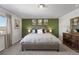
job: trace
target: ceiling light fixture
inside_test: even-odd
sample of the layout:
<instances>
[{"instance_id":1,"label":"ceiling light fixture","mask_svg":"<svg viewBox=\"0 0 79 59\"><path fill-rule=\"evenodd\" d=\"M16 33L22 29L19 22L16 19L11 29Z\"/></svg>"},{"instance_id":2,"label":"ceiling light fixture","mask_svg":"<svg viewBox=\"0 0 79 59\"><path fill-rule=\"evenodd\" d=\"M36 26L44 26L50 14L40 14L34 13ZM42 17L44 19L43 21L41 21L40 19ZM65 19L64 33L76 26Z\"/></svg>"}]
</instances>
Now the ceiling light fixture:
<instances>
[{"instance_id":1,"label":"ceiling light fixture","mask_svg":"<svg viewBox=\"0 0 79 59\"><path fill-rule=\"evenodd\" d=\"M37 7L41 8L45 8L45 4L41 4Z\"/></svg>"}]
</instances>

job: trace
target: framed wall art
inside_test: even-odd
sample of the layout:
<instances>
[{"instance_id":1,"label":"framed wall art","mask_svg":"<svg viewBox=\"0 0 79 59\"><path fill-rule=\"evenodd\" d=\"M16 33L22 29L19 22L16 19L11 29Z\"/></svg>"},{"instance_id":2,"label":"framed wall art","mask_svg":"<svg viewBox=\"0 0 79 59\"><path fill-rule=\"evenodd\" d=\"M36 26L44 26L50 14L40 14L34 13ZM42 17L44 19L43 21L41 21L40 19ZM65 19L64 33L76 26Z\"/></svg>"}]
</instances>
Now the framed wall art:
<instances>
[{"instance_id":1,"label":"framed wall art","mask_svg":"<svg viewBox=\"0 0 79 59\"><path fill-rule=\"evenodd\" d=\"M42 25L42 19L38 19L38 25Z\"/></svg>"},{"instance_id":2,"label":"framed wall art","mask_svg":"<svg viewBox=\"0 0 79 59\"><path fill-rule=\"evenodd\" d=\"M48 19L44 19L44 25L48 25Z\"/></svg>"},{"instance_id":3,"label":"framed wall art","mask_svg":"<svg viewBox=\"0 0 79 59\"><path fill-rule=\"evenodd\" d=\"M15 19L15 27L16 29L20 28L20 20Z\"/></svg>"},{"instance_id":4,"label":"framed wall art","mask_svg":"<svg viewBox=\"0 0 79 59\"><path fill-rule=\"evenodd\" d=\"M37 22L36 19L32 19L32 25L36 25Z\"/></svg>"}]
</instances>

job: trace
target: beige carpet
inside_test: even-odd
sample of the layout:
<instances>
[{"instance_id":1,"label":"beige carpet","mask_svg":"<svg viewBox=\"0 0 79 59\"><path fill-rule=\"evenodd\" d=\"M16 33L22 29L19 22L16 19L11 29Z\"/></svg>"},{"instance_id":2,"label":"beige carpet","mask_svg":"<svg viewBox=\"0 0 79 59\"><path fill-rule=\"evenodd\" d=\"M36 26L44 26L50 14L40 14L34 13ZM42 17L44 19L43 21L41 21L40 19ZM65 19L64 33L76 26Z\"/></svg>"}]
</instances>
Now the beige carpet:
<instances>
[{"instance_id":1,"label":"beige carpet","mask_svg":"<svg viewBox=\"0 0 79 59\"><path fill-rule=\"evenodd\" d=\"M63 44L60 45L60 51L59 52L55 51L23 51L22 53L21 48L21 47L20 43L18 43L14 45L13 46L5 50L0 53L2 55L78 55L79 53L76 52L69 48Z\"/></svg>"}]
</instances>

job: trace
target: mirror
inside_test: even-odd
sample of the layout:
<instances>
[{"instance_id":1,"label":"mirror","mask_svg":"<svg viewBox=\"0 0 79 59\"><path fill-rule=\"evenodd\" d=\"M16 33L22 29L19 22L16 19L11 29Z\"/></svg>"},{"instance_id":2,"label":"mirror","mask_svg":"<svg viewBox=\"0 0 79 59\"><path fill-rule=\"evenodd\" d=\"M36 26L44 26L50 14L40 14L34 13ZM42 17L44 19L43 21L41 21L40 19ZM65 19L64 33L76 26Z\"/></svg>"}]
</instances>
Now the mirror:
<instances>
[{"instance_id":1,"label":"mirror","mask_svg":"<svg viewBox=\"0 0 79 59\"><path fill-rule=\"evenodd\" d=\"M71 32L79 32L78 29L79 31L79 17L74 17L76 18L73 18L70 20L70 24Z\"/></svg>"}]
</instances>

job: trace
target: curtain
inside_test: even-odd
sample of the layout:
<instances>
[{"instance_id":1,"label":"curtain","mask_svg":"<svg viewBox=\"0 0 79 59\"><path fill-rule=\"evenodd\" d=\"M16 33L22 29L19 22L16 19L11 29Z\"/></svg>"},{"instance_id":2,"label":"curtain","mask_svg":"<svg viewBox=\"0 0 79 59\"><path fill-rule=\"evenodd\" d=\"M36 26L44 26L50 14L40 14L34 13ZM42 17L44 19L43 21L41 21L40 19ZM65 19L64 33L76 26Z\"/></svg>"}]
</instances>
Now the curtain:
<instances>
[{"instance_id":1,"label":"curtain","mask_svg":"<svg viewBox=\"0 0 79 59\"><path fill-rule=\"evenodd\" d=\"M11 15L7 15L7 24L6 31L7 35L6 40L6 48L10 47L12 44L12 26Z\"/></svg>"}]
</instances>

